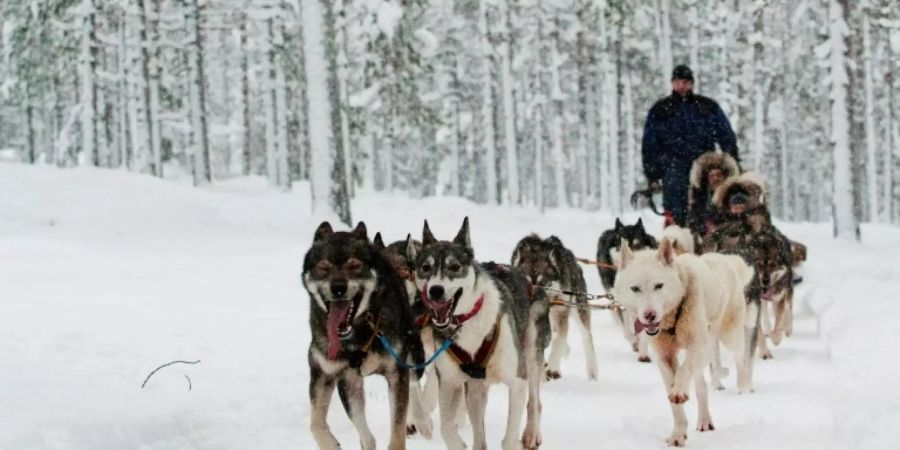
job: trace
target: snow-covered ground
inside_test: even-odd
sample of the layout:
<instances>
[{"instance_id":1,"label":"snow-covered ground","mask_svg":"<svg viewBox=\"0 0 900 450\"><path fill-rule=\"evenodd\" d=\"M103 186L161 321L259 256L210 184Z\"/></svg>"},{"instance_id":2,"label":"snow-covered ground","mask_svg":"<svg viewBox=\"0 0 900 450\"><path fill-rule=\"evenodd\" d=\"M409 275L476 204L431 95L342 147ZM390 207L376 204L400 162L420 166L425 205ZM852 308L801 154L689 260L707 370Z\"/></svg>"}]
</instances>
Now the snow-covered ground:
<instances>
[{"instance_id":1,"label":"snow-covered ground","mask_svg":"<svg viewBox=\"0 0 900 450\"><path fill-rule=\"evenodd\" d=\"M314 449L309 432L306 353L308 299L299 282L300 262L319 220L310 217L308 188L302 184L289 194L270 191L260 179L239 179L202 189L123 172L87 169L67 170L0 163L0 449ZM797 294L795 335L774 350L775 360L757 362L755 394L737 396L733 376L726 380L727 391L710 393L715 432L689 432L689 449L895 448L900 426L900 390L892 387L900 375L896 355L900 340L893 321L900 312L900 229L866 226L862 245L832 241L829 224L784 224L786 233L810 246L805 283ZM655 364L639 364L607 313L597 312L593 327L601 367L599 381L587 382L577 330L570 338L572 353L563 366L564 379L543 385L545 449L662 449L672 421ZM507 261L517 240L531 231L557 234L577 255L594 256L597 236L614 221L611 215L569 210L541 213L525 208L489 208L454 198L411 199L367 194L352 202L354 217L393 240L421 232L421 220L426 217L439 238L453 237L464 215L469 214L477 258ZM388 401L383 380L367 379L368 416L381 447L385 448ZM498 447L505 421L505 387L491 392L487 425L491 449ZM345 448L359 448L355 432L335 398L328 420ZM164 368L141 390L141 384L152 369L171 360L198 360L202 363ZM410 439L409 449L442 449L441 440ZM591 291L601 291L595 270L584 268ZM647 213L652 229L659 229L658 221ZM688 409L693 420L696 406L692 398Z\"/></svg>"}]
</instances>

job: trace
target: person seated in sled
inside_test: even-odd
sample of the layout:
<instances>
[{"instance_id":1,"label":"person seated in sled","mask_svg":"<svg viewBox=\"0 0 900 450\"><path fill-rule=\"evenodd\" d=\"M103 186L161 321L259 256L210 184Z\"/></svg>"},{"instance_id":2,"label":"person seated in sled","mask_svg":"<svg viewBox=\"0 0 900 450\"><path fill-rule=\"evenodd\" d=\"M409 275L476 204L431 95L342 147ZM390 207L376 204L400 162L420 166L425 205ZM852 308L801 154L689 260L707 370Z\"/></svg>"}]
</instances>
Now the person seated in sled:
<instances>
[{"instance_id":1,"label":"person seated in sled","mask_svg":"<svg viewBox=\"0 0 900 450\"><path fill-rule=\"evenodd\" d=\"M693 162L703 154L717 145L737 162L739 161L735 135L727 118L717 103L712 99L693 93L693 73L687 65L679 65L672 71L672 94L654 103L647 116L642 142L642 156L645 175L651 186L662 185L665 226L676 224L683 227L687 227L689 174Z\"/></svg>"},{"instance_id":2,"label":"person seated in sled","mask_svg":"<svg viewBox=\"0 0 900 450\"><path fill-rule=\"evenodd\" d=\"M688 194L688 215L687 224L693 234L699 236L709 235L719 221L716 209L712 202L713 194L717 188L723 184L725 180L740 174L740 170L737 161L730 154L719 151L711 151L702 155L693 162L690 173L690 184Z\"/></svg>"}]
</instances>

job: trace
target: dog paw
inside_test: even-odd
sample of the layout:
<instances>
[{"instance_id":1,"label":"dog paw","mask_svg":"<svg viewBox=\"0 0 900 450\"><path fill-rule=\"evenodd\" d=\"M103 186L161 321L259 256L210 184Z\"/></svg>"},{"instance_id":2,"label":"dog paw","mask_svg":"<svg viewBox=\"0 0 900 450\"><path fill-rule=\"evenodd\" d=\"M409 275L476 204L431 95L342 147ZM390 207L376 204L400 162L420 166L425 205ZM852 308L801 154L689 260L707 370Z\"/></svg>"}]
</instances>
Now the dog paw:
<instances>
[{"instance_id":1,"label":"dog paw","mask_svg":"<svg viewBox=\"0 0 900 450\"><path fill-rule=\"evenodd\" d=\"M719 381L715 380L711 382L711 384L714 389L718 391L722 391L726 389L724 385Z\"/></svg>"},{"instance_id":2,"label":"dog paw","mask_svg":"<svg viewBox=\"0 0 900 450\"><path fill-rule=\"evenodd\" d=\"M680 389L672 388L669 392L668 397L669 401L674 404L682 404L688 402L689 396L686 389Z\"/></svg>"},{"instance_id":3,"label":"dog paw","mask_svg":"<svg viewBox=\"0 0 900 450\"><path fill-rule=\"evenodd\" d=\"M545 373L545 380L548 381L556 380L561 378L561 375L559 371L547 369Z\"/></svg>"},{"instance_id":4,"label":"dog paw","mask_svg":"<svg viewBox=\"0 0 900 450\"><path fill-rule=\"evenodd\" d=\"M702 419L698 421L697 430L697 431L704 432L709 431L713 431L716 429L715 428L711 420L712 419L706 418L708 419Z\"/></svg>"},{"instance_id":5,"label":"dog paw","mask_svg":"<svg viewBox=\"0 0 900 450\"><path fill-rule=\"evenodd\" d=\"M542 439L541 435L539 431L535 431L529 430L527 426L522 436L522 445L524 449L537 449L542 443Z\"/></svg>"},{"instance_id":6,"label":"dog paw","mask_svg":"<svg viewBox=\"0 0 900 450\"><path fill-rule=\"evenodd\" d=\"M406 425L407 432L407 436L413 436L420 433L422 437L429 440L432 439L433 433L433 427L430 419L428 420L423 420L418 423L411 423Z\"/></svg>"},{"instance_id":7,"label":"dog paw","mask_svg":"<svg viewBox=\"0 0 900 450\"><path fill-rule=\"evenodd\" d=\"M773 354L768 350L761 352L760 355L761 359L765 360L774 359Z\"/></svg>"},{"instance_id":8,"label":"dog paw","mask_svg":"<svg viewBox=\"0 0 900 450\"><path fill-rule=\"evenodd\" d=\"M501 444L502 450L522 450L522 443L513 439L504 439Z\"/></svg>"},{"instance_id":9,"label":"dog paw","mask_svg":"<svg viewBox=\"0 0 900 450\"><path fill-rule=\"evenodd\" d=\"M644 363L649 363L651 362L651 358L649 356L645 355L641 355L639 356L638 357L638 361Z\"/></svg>"},{"instance_id":10,"label":"dog paw","mask_svg":"<svg viewBox=\"0 0 900 450\"><path fill-rule=\"evenodd\" d=\"M687 434L674 434L666 439L668 446L673 447L684 447L687 438Z\"/></svg>"},{"instance_id":11,"label":"dog paw","mask_svg":"<svg viewBox=\"0 0 900 450\"><path fill-rule=\"evenodd\" d=\"M777 346L782 342L783 338L783 333L779 331L773 331L770 338L773 344Z\"/></svg>"}]
</instances>

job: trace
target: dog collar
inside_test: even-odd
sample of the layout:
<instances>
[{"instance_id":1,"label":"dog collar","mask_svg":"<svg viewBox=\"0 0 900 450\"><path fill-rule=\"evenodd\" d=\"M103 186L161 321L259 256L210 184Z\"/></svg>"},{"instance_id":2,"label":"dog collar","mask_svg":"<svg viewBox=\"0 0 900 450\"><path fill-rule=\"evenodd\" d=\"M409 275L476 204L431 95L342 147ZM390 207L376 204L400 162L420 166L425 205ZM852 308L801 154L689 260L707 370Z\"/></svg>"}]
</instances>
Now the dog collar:
<instances>
[{"instance_id":1,"label":"dog collar","mask_svg":"<svg viewBox=\"0 0 900 450\"><path fill-rule=\"evenodd\" d=\"M685 299L682 299L677 308L673 322L671 327L663 329L666 333L673 336L676 334L676 330L677 324L682 314Z\"/></svg>"}]
</instances>

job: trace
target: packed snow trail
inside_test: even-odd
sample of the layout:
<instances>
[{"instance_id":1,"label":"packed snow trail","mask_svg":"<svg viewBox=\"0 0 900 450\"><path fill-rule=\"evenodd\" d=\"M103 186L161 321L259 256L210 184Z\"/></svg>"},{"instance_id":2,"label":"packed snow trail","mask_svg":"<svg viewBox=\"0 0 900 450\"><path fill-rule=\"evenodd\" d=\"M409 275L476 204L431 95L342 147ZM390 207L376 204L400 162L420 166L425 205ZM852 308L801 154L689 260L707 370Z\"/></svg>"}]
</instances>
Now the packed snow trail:
<instances>
[{"instance_id":1,"label":"packed snow trail","mask_svg":"<svg viewBox=\"0 0 900 450\"><path fill-rule=\"evenodd\" d=\"M123 172L85 169L71 170L0 164L0 402L0 449L314 449L309 431L306 351L310 337L307 321L308 299L299 282L301 259L320 220L309 217L308 186L300 185L290 194L271 192L263 179L232 180L203 189ZM900 414L897 391L882 388L897 376L897 362L882 356L900 344L891 322L898 312L900 229L865 226L863 245L832 241L829 224L788 224L784 232L810 246L810 258L803 287L797 294L795 334L773 350L775 360L756 362L755 393L739 396L735 393L733 362L726 352L722 357L732 369L724 392L710 391L710 404L716 432L693 432L697 405L691 395L688 449L892 448ZM543 449L663 449L672 420L656 364L639 364L606 311L594 312L593 328L600 366L599 381L587 381L579 332L570 333L571 355L562 363L563 379L543 385ZM473 243L478 259L507 261L516 242L530 232L556 234L579 256L592 257L600 231L612 225L614 216L573 210L549 211L545 216L526 208L489 208L454 198L413 199L365 194L353 202L354 215L390 240L419 235L426 216L438 238L452 238L466 213L471 217ZM388 403L383 379L366 379L368 417L381 448L386 448ZM489 448L498 447L506 418L506 388L491 390L487 422ZM359 448L356 434L335 397L328 421L345 448ZM150 371L168 361L202 359L200 365L173 365L157 372L143 391L139 386ZM416 436L407 443L410 449L444 449L438 433L430 442ZM594 268L583 267L590 291L602 291ZM657 219L645 214L649 230L660 230ZM470 442L469 427L462 434Z\"/></svg>"}]
</instances>

